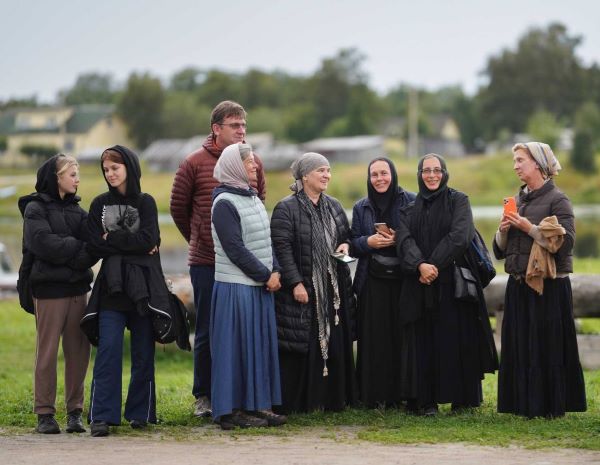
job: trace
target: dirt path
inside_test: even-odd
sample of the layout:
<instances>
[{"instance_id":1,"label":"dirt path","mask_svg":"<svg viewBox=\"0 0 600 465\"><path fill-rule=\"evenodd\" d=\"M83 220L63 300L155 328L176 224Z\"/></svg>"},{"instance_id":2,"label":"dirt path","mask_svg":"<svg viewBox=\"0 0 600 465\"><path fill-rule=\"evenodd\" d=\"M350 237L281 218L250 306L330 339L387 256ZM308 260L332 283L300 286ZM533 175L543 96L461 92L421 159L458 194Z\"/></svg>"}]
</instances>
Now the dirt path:
<instances>
[{"instance_id":1,"label":"dirt path","mask_svg":"<svg viewBox=\"0 0 600 465\"><path fill-rule=\"evenodd\" d=\"M45 436L34 434L15 436L0 436L0 465L76 464L111 465L120 464L168 465L231 464L288 465L297 464L340 465L389 464L442 465L459 463L463 465L495 465L516 464L539 465L600 464L600 452L568 449L544 450L530 450L512 447L508 448L482 447L457 444L384 445L358 440L352 430L334 434L325 430L314 430L295 436L253 436L222 434L206 434L200 431L197 440L161 439L160 435L154 434L150 437L127 437L115 435L105 438L92 438L88 435L69 435Z\"/></svg>"}]
</instances>

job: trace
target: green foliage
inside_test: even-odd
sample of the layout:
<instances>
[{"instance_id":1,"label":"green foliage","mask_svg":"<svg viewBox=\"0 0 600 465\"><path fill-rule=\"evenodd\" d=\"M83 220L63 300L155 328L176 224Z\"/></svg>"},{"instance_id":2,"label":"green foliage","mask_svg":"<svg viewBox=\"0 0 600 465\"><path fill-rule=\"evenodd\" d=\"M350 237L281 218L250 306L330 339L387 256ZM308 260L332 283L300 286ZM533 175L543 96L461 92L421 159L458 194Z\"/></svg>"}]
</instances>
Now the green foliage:
<instances>
[{"instance_id":1,"label":"green foliage","mask_svg":"<svg viewBox=\"0 0 600 465\"><path fill-rule=\"evenodd\" d=\"M107 104L115 102L116 93L116 89L111 75L92 72L80 74L73 87L62 92L59 98L67 105L92 104Z\"/></svg>"},{"instance_id":2,"label":"green foliage","mask_svg":"<svg viewBox=\"0 0 600 465\"><path fill-rule=\"evenodd\" d=\"M161 136L163 126L162 115L165 102L165 93L160 80L151 76L147 73L139 75L134 72L129 78L124 92L119 99L117 110L128 126L130 136L135 142L138 148L143 149L151 142Z\"/></svg>"},{"instance_id":3,"label":"green foliage","mask_svg":"<svg viewBox=\"0 0 600 465\"><path fill-rule=\"evenodd\" d=\"M252 133L269 132L277 139L286 138L285 125L282 116L283 111L279 109L264 106L260 106L248 111L248 118L250 130Z\"/></svg>"},{"instance_id":4,"label":"green foliage","mask_svg":"<svg viewBox=\"0 0 600 465\"><path fill-rule=\"evenodd\" d=\"M200 134L208 134L209 130L209 117L211 109L207 106L199 104L195 99L190 98L189 94L185 92L171 92L166 94L164 104L162 116L162 128L160 132L161 137L170 138L188 138Z\"/></svg>"},{"instance_id":5,"label":"green foliage","mask_svg":"<svg viewBox=\"0 0 600 465\"><path fill-rule=\"evenodd\" d=\"M596 103L589 101L580 106L575 116L575 127L576 131L588 133L591 136L594 150L600 150L600 107Z\"/></svg>"},{"instance_id":6,"label":"green foliage","mask_svg":"<svg viewBox=\"0 0 600 465\"><path fill-rule=\"evenodd\" d=\"M561 127L554 114L543 110L536 111L529 119L528 118L526 132L533 140L546 142L551 147L556 147L560 136Z\"/></svg>"},{"instance_id":7,"label":"green foliage","mask_svg":"<svg viewBox=\"0 0 600 465\"><path fill-rule=\"evenodd\" d=\"M0 152L1 152L7 149L7 145L8 145L6 136L1 136L0 134Z\"/></svg>"},{"instance_id":8,"label":"green foliage","mask_svg":"<svg viewBox=\"0 0 600 465\"><path fill-rule=\"evenodd\" d=\"M593 146L593 139L590 133L586 131L578 131L575 133L573 147L571 154L571 164L576 170L582 173L589 173L587 172L595 173L597 170L595 163L595 156Z\"/></svg>"},{"instance_id":9,"label":"green foliage","mask_svg":"<svg viewBox=\"0 0 600 465\"><path fill-rule=\"evenodd\" d=\"M51 145L33 144L25 144L20 147L20 151L25 154L31 157L38 159L46 159L56 155L60 150L56 147Z\"/></svg>"},{"instance_id":10,"label":"green foliage","mask_svg":"<svg viewBox=\"0 0 600 465\"><path fill-rule=\"evenodd\" d=\"M532 113L540 109L545 109L560 118L565 117L571 118L575 110L584 100L584 70L574 52L581 42L581 37L569 35L564 25L555 23L545 28L533 28L523 35L514 50L507 49L489 59L484 72L489 81L487 85L482 87L480 94L482 102L482 117L486 123L488 135L493 136L502 128L507 128L514 132L523 132Z\"/></svg>"},{"instance_id":11,"label":"green foliage","mask_svg":"<svg viewBox=\"0 0 600 465\"><path fill-rule=\"evenodd\" d=\"M592 232L584 234L578 234L577 239L574 246L574 252L577 257L599 257L598 237L596 233L590 233Z\"/></svg>"}]
</instances>

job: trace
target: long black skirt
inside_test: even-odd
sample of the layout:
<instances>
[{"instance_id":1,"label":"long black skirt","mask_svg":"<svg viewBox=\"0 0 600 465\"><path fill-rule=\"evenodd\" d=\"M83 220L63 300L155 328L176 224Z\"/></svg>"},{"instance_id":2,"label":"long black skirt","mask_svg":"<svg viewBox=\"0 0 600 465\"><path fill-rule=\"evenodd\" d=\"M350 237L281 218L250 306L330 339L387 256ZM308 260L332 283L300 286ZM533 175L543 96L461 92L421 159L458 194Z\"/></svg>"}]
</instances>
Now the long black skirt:
<instances>
[{"instance_id":1,"label":"long black skirt","mask_svg":"<svg viewBox=\"0 0 600 465\"><path fill-rule=\"evenodd\" d=\"M282 406L276 410L283 413L300 412L308 412L317 410L334 411L341 411L347 406L354 404L356 400L356 389L354 363L352 345L351 322L345 308L341 308L338 312L340 319L338 326L334 325L334 314L333 304L331 301L329 307L330 329L329 349L327 362L328 376L323 375L324 364L318 340L318 322L313 308L309 349L307 353L299 353L280 350L279 355L281 384L282 390Z\"/></svg>"},{"instance_id":2,"label":"long black skirt","mask_svg":"<svg viewBox=\"0 0 600 465\"><path fill-rule=\"evenodd\" d=\"M401 341L398 324L398 304L401 287L401 281L397 279L382 279L368 276L366 282L360 295L357 322L357 375L360 401L367 407L375 407L379 405L396 406L403 400L400 385L400 363Z\"/></svg>"},{"instance_id":3,"label":"long black skirt","mask_svg":"<svg viewBox=\"0 0 600 465\"><path fill-rule=\"evenodd\" d=\"M421 408L446 403L451 403L458 407L478 407L483 400L481 382L485 373L490 371L489 355L482 352L482 343L486 338L477 304L459 302L454 299L454 287L452 282L445 282L431 287L436 303L433 307L421 309L420 318L402 325L400 335L402 346L400 353L401 359L401 371L400 376L401 394L404 398L408 397L413 408Z\"/></svg>"},{"instance_id":4,"label":"long black skirt","mask_svg":"<svg viewBox=\"0 0 600 465\"><path fill-rule=\"evenodd\" d=\"M544 280L544 291L541 297L523 281L510 277L506 288L504 317L502 327L502 349L498 383L498 411L502 413L513 413L531 418L540 416L553 417L563 416L567 411L586 411L586 403L584 379L579 357L573 315L571 283L569 277Z\"/></svg>"}]
</instances>

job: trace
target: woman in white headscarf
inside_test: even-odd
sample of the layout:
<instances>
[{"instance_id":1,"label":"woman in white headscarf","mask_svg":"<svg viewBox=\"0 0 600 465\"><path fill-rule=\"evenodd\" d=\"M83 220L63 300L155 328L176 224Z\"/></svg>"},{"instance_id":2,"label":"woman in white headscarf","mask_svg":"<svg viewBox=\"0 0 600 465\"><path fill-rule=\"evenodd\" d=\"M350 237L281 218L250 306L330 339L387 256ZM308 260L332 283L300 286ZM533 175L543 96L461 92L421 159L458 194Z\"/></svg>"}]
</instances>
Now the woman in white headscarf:
<instances>
[{"instance_id":1,"label":"woman in white headscarf","mask_svg":"<svg viewBox=\"0 0 600 465\"><path fill-rule=\"evenodd\" d=\"M575 236L575 226L573 210L569 198L555 186L553 179L562 167L547 144L536 142L514 145L513 150L514 171L523 183L516 198L518 212L503 215L493 245L496 258L505 260L505 271L510 274L505 295L505 309L502 327L502 352L498 382L498 412L512 413L532 418L542 416L549 418L562 416L568 411L586 411L584 379L579 359L573 316L572 295L569 274L573 271L572 252Z\"/></svg>"},{"instance_id":2,"label":"woman in white headscarf","mask_svg":"<svg viewBox=\"0 0 600 465\"><path fill-rule=\"evenodd\" d=\"M233 144L224 149L214 169L214 176L221 184L213 191L212 222L212 233L215 249L215 282L213 290L210 329L212 364L211 394L213 417L224 429L283 425L287 419L283 416L274 414L270 408L281 403L281 394L273 293L280 288L280 276L271 244L269 221L264 205L250 186L252 181L256 181L257 167L251 146L247 144Z\"/></svg>"},{"instance_id":3,"label":"woman in white headscarf","mask_svg":"<svg viewBox=\"0 0 600 465\"><path fill-rule=\"evenodd\" d=\"M339 411L354 401L356 396L352 347L352 334L354 301L348 265L333 257L335 251L347 256L349 250L350 230L345 212L337 200L325 194L331 175L329 161L319 153L306 153L293 163L292 170L295 182L290 188L294 193L280 201L273 211L271 229L275 251L282 270L282 288L276 295L276 309L284 411L305 412L319 409Z\"/></svg>"}]
</instances>

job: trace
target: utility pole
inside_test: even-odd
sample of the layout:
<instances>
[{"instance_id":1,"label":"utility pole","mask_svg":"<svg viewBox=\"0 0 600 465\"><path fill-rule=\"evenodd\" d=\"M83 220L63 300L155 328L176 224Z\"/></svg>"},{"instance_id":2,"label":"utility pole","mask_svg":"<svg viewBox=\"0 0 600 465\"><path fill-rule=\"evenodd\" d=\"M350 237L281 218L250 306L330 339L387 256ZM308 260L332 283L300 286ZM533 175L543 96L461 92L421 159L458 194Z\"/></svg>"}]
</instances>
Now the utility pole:
<instances>
[{"instance_id":1,"label":"utility pole","mask_svg":"<svg viewBox=\"0 0 600 465\"><path fill-rule=\"evenodd\" d=\"M419 110L418 107L418 90L411 86L409 90L408 111L408 136L407 157L414 157L418 156L419 146L418 123Z\"/></svg>"}]
</instances>

